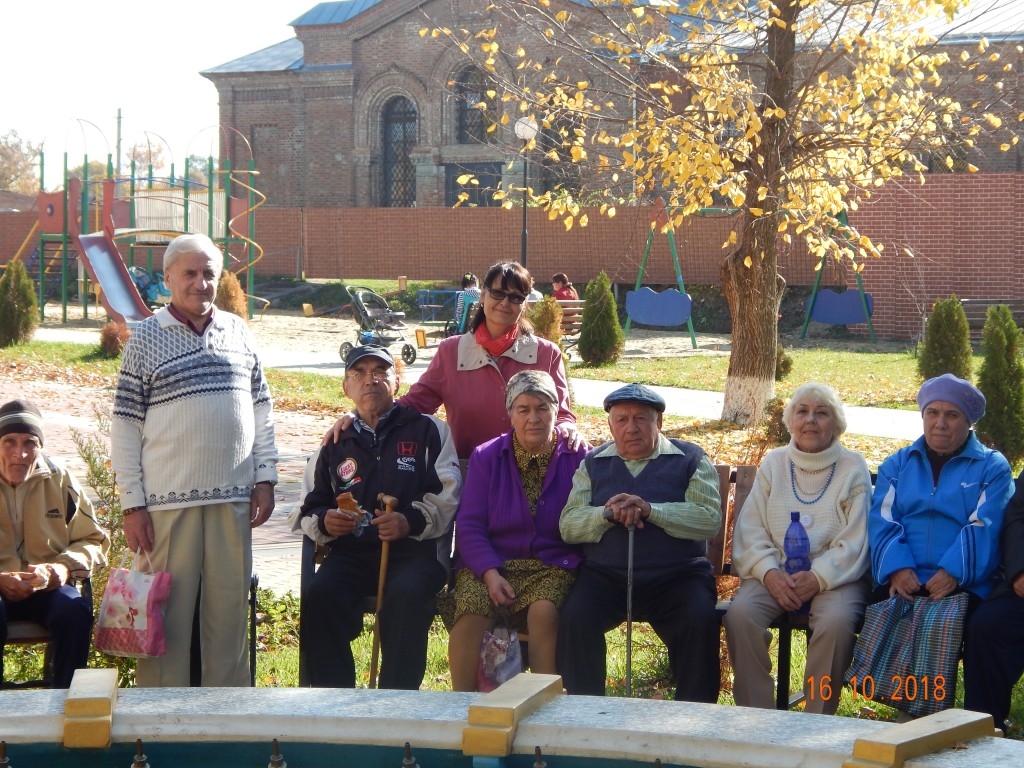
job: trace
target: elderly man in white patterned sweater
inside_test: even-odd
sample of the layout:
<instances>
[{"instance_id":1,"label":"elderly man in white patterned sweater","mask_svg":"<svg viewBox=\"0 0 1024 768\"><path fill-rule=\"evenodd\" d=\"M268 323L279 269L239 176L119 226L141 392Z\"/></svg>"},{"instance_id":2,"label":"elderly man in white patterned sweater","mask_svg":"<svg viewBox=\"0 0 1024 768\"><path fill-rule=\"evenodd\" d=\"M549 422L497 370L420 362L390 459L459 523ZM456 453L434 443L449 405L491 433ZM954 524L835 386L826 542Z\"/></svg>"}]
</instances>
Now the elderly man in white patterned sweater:
<instances>
[{"instance_id":1,"label":"elderly man in white patterned sweater","mask_svg":"<svg viewBox=\"0 0 1024 768\"><path fill-rule=\"evenodd\" d=\"M173 576L166 611L167 654L138 662L136 680L140 687L189 685L193 617L199 590L203 686L246 686L249 682L246 636L246 597L252 569L251 529L264 523L273 511L277 461L270 395L249 329L241 318L213 307L223 256L211 240L203 235L181 235L169 244L164 255L165 280L171 292L170 304L136 327L123 354L111 425L112 459L124 512L124 530L128 547L148 551L153 568L167 571Z\"/></svg>"}]
</instances>

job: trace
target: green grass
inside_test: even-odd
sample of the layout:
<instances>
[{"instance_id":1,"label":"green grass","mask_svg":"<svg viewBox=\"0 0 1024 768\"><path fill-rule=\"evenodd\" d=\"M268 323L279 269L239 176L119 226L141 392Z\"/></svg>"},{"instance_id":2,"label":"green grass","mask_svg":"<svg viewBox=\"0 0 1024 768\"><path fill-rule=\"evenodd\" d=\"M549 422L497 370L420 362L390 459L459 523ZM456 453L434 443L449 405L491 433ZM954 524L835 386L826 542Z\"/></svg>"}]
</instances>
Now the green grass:
<instances>
[{"instance_id":1,"label":"green grass","mask_svg":"<svg viewBox=\"0 0 1024 768\"><path fill-rule=\"evenodd\" d=\"M790 348L785 351L793 358L793 368L790 374L776 386L776 395L787 398L801 384L813 380L828 384L837 390L846 405L916 409L915 398L921 381L917 369L917 360L911 349L884 351L865 349L866 345L859 344L827 347ZM616 364L594 368L577 361L569 363L569 374L580 378L610 381L623 381L717 392L724 391L729 362L728 355L696 355L679 358L659 358L625 359ZM975 370L980 367L982 358L976 355L974 362Z\"/></svg>"}]
</instances>

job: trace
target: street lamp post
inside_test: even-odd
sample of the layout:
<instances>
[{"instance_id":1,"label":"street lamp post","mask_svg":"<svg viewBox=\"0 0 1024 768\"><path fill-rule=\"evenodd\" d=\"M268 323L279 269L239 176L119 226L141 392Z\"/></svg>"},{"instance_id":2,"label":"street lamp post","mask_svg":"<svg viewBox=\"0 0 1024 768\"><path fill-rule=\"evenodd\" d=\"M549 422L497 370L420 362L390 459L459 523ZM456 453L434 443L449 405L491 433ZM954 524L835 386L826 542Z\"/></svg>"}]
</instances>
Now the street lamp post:
<instances>
[{"instance_id":1,"label":"street lamp post","mask_svg":"<svg viewBox=\"0 0 1024 768\"><path fill-rule=\"evenodd\" d=\"M528 145L536 136L539 130L536 121L531 117L522 117L516 121L514 127L515 135L523 141L523 213L521 237L521 263L524 268L527 264L528 238L527 219L528 189Z\"/></svg>"}]
</instances>

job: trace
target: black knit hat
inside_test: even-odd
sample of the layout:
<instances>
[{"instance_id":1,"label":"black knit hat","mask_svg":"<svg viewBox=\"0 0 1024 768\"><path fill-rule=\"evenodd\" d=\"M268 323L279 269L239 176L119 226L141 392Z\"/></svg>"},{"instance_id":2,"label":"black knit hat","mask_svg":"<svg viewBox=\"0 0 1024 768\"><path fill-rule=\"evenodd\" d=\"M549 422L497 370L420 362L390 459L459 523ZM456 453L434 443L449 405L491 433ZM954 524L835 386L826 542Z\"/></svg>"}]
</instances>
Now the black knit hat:
<instances>
[{"instance_id":1,"label":"black knit hat","mask_svg":"<svg viewBox=\"0 0 1024 768\"><path fill-rule=\"evenodd\" d=\"M12 433L27 433L35 435L42 446L43 440L43 421L41 412L32 402L22 399L15 399L0 406L0 437Z\"/></svg>"}]
</instances>

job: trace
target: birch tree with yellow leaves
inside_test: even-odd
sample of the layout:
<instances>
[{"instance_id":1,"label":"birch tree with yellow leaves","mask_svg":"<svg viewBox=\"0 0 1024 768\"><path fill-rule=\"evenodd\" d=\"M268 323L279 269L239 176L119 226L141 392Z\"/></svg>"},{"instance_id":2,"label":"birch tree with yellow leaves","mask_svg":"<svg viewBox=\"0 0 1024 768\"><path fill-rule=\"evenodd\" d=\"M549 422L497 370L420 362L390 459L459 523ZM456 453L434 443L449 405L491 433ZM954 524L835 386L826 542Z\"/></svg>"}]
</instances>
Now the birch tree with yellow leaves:
<instances>
[{"instance_id":1,"label":"birch tree with yellow leaves","mask_svg":"<svg viewBox=\"0 0 1024 768\"><path fill-rule=\"evenodd\" d=\"M777 267L780 247L802 246L816 262L824 256L846 260L858 271L882 249L836 216L857 210L879 187L905 176L902 183L923 182L928 167L973 168L962 159L977 151L1016 148L1021 107L1009 85L1017 75L1010 58L981 39L967 48L941 44L936 28L954 29L967 0L707 0L686 4L648 0L495 0L469 26L426 28L420 32L459 47L490 75L505 106L495 130L504 130L522 116L536 119L561 145L547 154L582 166L588 193L601 192L600 212L609 216L625 205L665 198L671 228L709 208L728 209L736 216L732 236L724 245L720 276L732 317L732 346L722 418L744 425L757 421L774 392L778 312L785 285ZM587 224L579 195L557 189L533 197L568 226Z\"/></svg>"}]
</instances>

